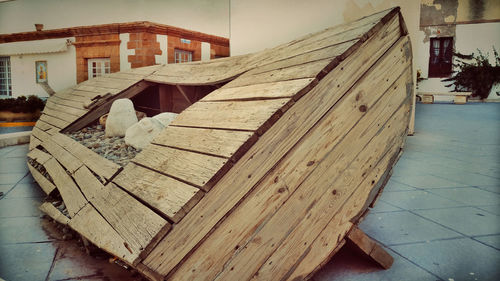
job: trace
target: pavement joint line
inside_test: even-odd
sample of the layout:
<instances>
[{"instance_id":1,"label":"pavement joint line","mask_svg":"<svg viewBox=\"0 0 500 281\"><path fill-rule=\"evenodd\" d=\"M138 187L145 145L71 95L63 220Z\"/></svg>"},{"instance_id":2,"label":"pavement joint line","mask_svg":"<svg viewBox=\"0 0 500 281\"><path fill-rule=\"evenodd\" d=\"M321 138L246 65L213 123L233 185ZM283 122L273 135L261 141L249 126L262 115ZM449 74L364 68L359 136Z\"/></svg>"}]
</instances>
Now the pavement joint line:
<instances>
[{"instance_id":1,"label":"pavement joint line","mask_svg":"<svg viewBox=\"0 0 500 281\"><path fill-rule=\"evenodd\" d=\"M55 267L55 265L60 248L60 247L58 244L57 247L55 251L54 256L52 260L52 262L48 272L47 273L47 277L46 275L45 281L49 281L50 276L54 267Z\"/></svg>"},{"instance_id":2,"label":"pavement joint line","mask_svg":"<svg viewBox=\"0 0 500 281\"><path fill-rule=\"evenodd\" d=\"M43 244L52 243L55 241L53 240L45 240L47 241L42 241L24 242L6 243L0 243L1 246L17 245L21 245L38 244Z\"/></svg>"},{"instance_id":3,"label":"pavement joint line","mask_svg":"<svg viewBox=\"0 0 500 281\"><path fill-rule=\"evenodd\" d=\"M422 266L411 260L395 250L396 249L392 249L390 246L386 245L380 241L369 235L365 233L365 235L366 235L376 242L384 247L389 249L394 253L399 256L403 259L417 267L425 271L435 277L439 279L437 280L444 280L432 272L428 270Z\"/></svg>"},{"instance_id":4,"label":"pavement joint line","mask_svg":"<svg viewBox=\"0 0 500 281\"><path fill-rule=\"evenodd\" d=\"M439 174L431 173L430 174L432 175L439 178L450 181L455 182L460 184L462 182L454 180L447 178L446 178ZM498 179L498 178L487 176L489 175L480 175L483 177L494 179ZM478 174L474 172L473 172L470 174Z\"/></svg>"},{"instance_id":5,"label":"pavement joint line","mask_svg":"<svg viewBox=\"0 0 500 281\"><path fill-rule=\"evenodd\" d=\"M429 240L422 241L408 242L402 243L388 244L387 247L401 246L412 245L425 244L434 242L445 241L462 239L466 239L467 238L472 239L472 237L462 236L457 236L455 237L441 238Z\"/></svg>"},{"instance_id":6,"label":"pavement joint line","mask_svg":"<svg viewBox=\"0 0 500 281\"><path fill-rule=\"evenodd\" d=\"M6 192L2 194L4 195L0 196L0 200L4 199L21 181L27 176L28 176L29 171L28 173L27 171L26 174L13 185L7 192Z\"/></svg>"},{"instance_id":7,"label":"pavement joint line","mask_svg":"<svg viewBox=\"0 0 500 281\"><path fill-rule=\"evenodd\" d=\"M484 245L494 249L498 251L500 251L500 248L497 248L491 245L485 243L476 239L472 238L471 239L473 240Z\"/></svg>"},{"instance_id":8,"label":"pavement joint line","mask_svg":"<svg viewBox=\"0 0 500 281\"><path fill-rule=\"evenodd\" d=\"M409 212L424 219L439 225L445 228L455 232L459 234L464 236L465 237L471 238L471 236L464 234L450 227L444 225L433 220L420 215L410 210L407 211Z\"/></svg>"},{"instance_id":9,"label":"pavement joint line","mask_svg":"<svg viewBox=\"0 0 500 281\"><path fill-rule=\"evenodd\" d=\"M375 212L378 213L393 213L405 211L409 211L414 210L414 211L427 210L441 210L448 209L469 208L478 208L479 210L488 212L479 208L482 207L499 206L494 204L482 205L464 205L460 206L440 207L427 208L413 209L407 209L404 207L398 206L390 203L382 199L379 199L385 203L397 208L402 209L400 210L385 211ZM454 202L461 203L463 202L456 201ZM451 199L447 200L453 201L455 201Z\"/></svg>"}]
</instances>

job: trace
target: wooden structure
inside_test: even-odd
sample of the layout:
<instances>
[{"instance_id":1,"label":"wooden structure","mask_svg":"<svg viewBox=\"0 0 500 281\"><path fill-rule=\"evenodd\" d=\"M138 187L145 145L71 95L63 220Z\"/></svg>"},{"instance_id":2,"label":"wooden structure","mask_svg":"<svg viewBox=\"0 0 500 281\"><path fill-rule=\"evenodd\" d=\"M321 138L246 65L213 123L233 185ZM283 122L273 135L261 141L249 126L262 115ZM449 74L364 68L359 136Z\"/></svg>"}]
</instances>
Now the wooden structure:
<instances>
[{"instance_id":1,"label":"wooden structure","mask_svg":"<svg viewBox=\"0 0 500 281\"><path fill-rule=\"evenodd\" d=\"M70 216L65 218L53 208L43 206L49 215L68 225L99 247L123 260L152 280L296 280L307 279L349 239L368 255L386 267L391 265L387 256L375 254L381 250L355 227L382 190L401 152L408 128L412 97L412 54L409 39L399 8L394 8L349 23L324 30L259 53L204 62L138 68L87 81L51 97L32 134L29 153L31 173L46 193L60 192ZM101 157L63 134L85 127L108 111L113 99L130 97L142 109L183 112L148 146L123 168Z\"/></svg>"},{"instance_id":2,"label":"wooden structure","mask_svg":"<svg viewBox=\"0 0 500 281\"><path fill-rule=\"evenodd\" d=\"M434 96L452 96L455 104L464 104L466 103L468 98L472 93L473 92L418 92L417 94L420 98L422 102L426 104L430 104L434 103Z\"/></svg>"}]
</instances>

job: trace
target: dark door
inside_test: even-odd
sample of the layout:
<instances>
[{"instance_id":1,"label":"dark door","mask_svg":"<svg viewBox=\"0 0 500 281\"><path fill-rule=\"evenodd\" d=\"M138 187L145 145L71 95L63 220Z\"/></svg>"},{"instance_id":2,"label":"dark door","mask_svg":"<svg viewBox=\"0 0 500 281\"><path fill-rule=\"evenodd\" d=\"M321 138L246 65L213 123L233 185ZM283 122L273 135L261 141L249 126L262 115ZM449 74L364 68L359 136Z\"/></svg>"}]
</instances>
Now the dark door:
<instances>
[{"instance_id":1,"label":"dark door","mask_svg":"<svg viewBox=\"0 0 500 281\"><path fill-rule=\"evenodd\" d=\"M442 37L440 38L431 38L430 45L429 73L428 77L446 77L450 75L452 70L452 64L453 42L453 37Z\"/></svg>"}]
</instances>

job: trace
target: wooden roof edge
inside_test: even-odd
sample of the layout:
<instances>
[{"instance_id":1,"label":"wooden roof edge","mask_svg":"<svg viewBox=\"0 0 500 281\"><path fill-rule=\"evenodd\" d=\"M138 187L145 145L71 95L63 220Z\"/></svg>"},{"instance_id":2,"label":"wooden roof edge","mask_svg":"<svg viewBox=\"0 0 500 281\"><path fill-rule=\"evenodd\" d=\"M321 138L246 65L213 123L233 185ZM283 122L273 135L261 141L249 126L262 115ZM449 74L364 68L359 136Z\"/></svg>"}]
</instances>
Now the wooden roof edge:
<instances>
[{"instance_id":1,"label":"wooden roof edge","mask_svg":"<svg viewBox=\"0 0 500 281\"><path fill-rule=\"evenodd\" d=\"M0 34L0 43L38 40L69 37L86 36L108 34L130 33L137 32L147 32L165 35L170 35L198 41L206 42L223 46L229 46L229 39L224 37L209 34L190 30L173 26L146 21L137 21L133 22L117 23L83 26L36 31L24 32L5 34Z\"/></svg>"}]
</instances>

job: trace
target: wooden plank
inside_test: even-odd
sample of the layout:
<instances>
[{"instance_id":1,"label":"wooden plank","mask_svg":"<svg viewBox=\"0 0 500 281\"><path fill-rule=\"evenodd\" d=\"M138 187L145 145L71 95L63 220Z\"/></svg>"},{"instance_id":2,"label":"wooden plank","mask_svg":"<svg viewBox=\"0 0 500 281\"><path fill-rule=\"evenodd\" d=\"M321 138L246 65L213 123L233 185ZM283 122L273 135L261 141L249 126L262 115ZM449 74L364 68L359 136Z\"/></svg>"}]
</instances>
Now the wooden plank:
<instances>
[{"instance_id":1,"label":"wooden plank","mask_svg":"<svg viewBox=\"0 0 500 281\"><path fill-rule=\"evenodd\" d=\"M172 177L189 183L206 191L210 189L217 177L222 171L224 166L228 163L228 159L187 151L155 145L149 145L132 160L135 164L136 163L165 174Z\"/></svg>"},{"instance_id":2,"label":"wooden plank","mask_svg":"<svg viewBox=\"0 0 500 281\"><path fill-rule=\"evenodd\" d=\"M356 51L351 54L323 79L308 93L307 98L299 99L257 142L214 187L184 218L151 253L142 263L162 275L166 275L199 244L218 222L226 216L230 211L252 188L297 142L343 95L377 60L399 37L399 28L398 23L391 22L385 26L380 25L381 29L372 36L356 46ZM324 94L329 89L336 89L330 94ZM189 231L196 228L197 232Z\"/></svg>"},{"instance_id":3,"label":"wooden plank","mask_svg":"<svg viewBox=\"0 0 500 281\"><path fill-rule=\"evenodd\" d=\"M349 48L355 44L359 39L359 35L355 35L357 36L354 40L350 40L346 42L339 43L336 41L327 41L326 45L327 44L332 44L327 46L312 44L314 45L305 45L309 48L313 47L315 49L301 49L300 54L295 55L288 58L267 64L251 70L251 74L256 74L274 70L281 69L303 64L307 62L312 62L327 59L332 59L342 54ZM288 50L287 48L287 54L290 54Z\"/></svg>"},{"instance_id":4,"label":"wooden plank","mask_svg":"<svg viewBox=\"0 0 500 281\"><path fill-rule=\"evenodd\" d=\"M51 158L52 158L52 156L36 148L35 148L28 153L27 156L28 157L36 161L40 164L42 165Z\"/></svg>"},{"instance_id":5,"label":"wooden plank","mask_svg":"<svg viewBox=\"0 0 500 281\"><path fill-rule=\"evenodd\" d=\"M34 126L44 131L47 131L54 128L56 129L60 129L42 120L38 120Z\"/></svg>"},{"instance_id":6,"label":"wooden plank","mask_svg":"<svg viewBox=\"0 0 500 281\"><path fill-rule=\"evenodd\" d=\"M76 131L86 126L90 123L96 120L101 116L108 112L114 100L122 98L131 98L145 90L153 84L145 81L142 81L138 83L123 91L120 91L120 93L108 101L104 104L98 107L91 110L84 115L78 119L72 124L63 130L62 130L63 133ZM106 92L101 95L107 94Z\"/></svg>"},{"instance_id":7,"label":"wooden plank","mask_svg":"<svg viewBox=\"0 0 500 281\"><path fill-rule=\"evenodd\" d=\"M360 81L334 108L332 112L318 123L302 140L299 146L293 149L287 156L261 183L247 198L214 232L173 275L174 279L181 276L192 277L191 269L195 269L197 278L214 278L218 270L221 270L229 257L233 256L235 247L241 248L243 243L249 239L254 233L255 229L259 229L263 221L270 216L270 212L279 208L295 190L297 185L302 182L309 173L327 156L329 161L346 168L342 160L346 157L354 158L368 141L370 137L375 135L383 121L387 120L406 98L406 83L412 80L408 72L402 76L396 84L390 85L397 75L396 71L387 82L385 76L378 75L380 69L376 68L361 81L369 81L362 85ZM357 96L356 93L363 92L367 89L371 89L370 95ZM359 105L366 105L369 109L366 113L359 111ZM393 60L389 60L386 65L391 66L396 64ZM346 132L350 133L343 139L338 137ZM314 183L304 184L304 186L320 186ZM204 263L199 262L201 256L214 258L204 258ZM372 81L380 87L374 88L370 85ZM231 237L227 236L228 230L232 228ZM273 198L271 203L264 198ZM217 248L216 255L210 254ZM220 248L223 240L225 247ZM378 100L382 94L382 99ZM390 87L388 91L384 90Z\"/></svg>"},{"instance_id":8,"label":"wooden plank","mask_svg":"<svg viewBox=\"0 0 500 281\"><path fill-rule=\"evenodd\" d=\"M227 158L231 158L238 152L240 148L243 149L240 153L247 150L256 140L255 134L251 132L209 129L199 128L176 127L168 126L153 139L152 143L177 148L198 152L211 155L215 155Z\"/></svg>"},{"instance_id":9,"label":"wooden plank","mask_svg":"<svg viewBox=\"0 0 500 281\"><path fill-rule=\"evenodd\" d=\"M391 120L380 130L373 130L377 133L367 146L356 147L358 152L345 151L339 148L334 149L346 153L345 157L328 158L321 162L311 174L271 218L253 234L252 238L241 246L242 250L226 264L226 269L218 275L216 280L230 280L235 273L241 278L247 280L255 274L264 280L279 280L286 277L287 271L295 265L307 250L312 239L318 235L331 218L339 209L351 193L353 188L359 185L364 180L363 173L369 173L372 168L387 151L393 148L392 144L396 134L402 131L406 134L404 129L408 125L401 120L408 112L408 108L402 108L401 113ZM235 269L231 272L229 268ZM259 241L253 239L257 237Z\"/></svg>"},{"instance_id":10,"label":"wooden plank","mask_svg":"<svg viewBox=\"0 0 500 281\"><path fill-rule=\"evenodd\" d=\"M78 97L82 99L82 101L76 98L77 96L65 96L61 95L59 96L56 94L50 98L50 100L57 104L78 109L84 109L83 106L83 102L89 100L88 98L84 98L79 96Z\"/></svg>"},{"instance_id":11,"label":"wooden plank","mask_svg":"<svg viewBox=\"0 0 500 281\"><path fill-rule=\"evenodd\" d=\"M69 214L72 218L86 205L87 201L71 178L66 172L61 165L57 162L54 157L46 162L44 166L50 176L53 180L62 197L67 208Z\"/></svg>"},{"instance_id":12,"label":"wooden plank","mask_svg":"<svg viewBox=\"0 0 500 281\"><path fill-rule=\"evenodd\" d=\"M65 169L72 173L78 169L83 164L78 158L73 156L70 152L59 145L51 138L43 141L42 146L58 161L63 165Z\"/></svg>"},{"instance_id":13,"label":"wooden plank","mask_svg":"<svg viewBox=\"0 0 500 281\"><path fill-rule=\"evenodd\" d=\"M55 185L51 182L36 169L28 163L28 167L33 177L41 188L47 195L51 193L54 189L56 189Z\"/></svg>"},{"instance_id":14,"label":"wooden plank","mask_svg":"<svg viewBox=\"0 0 500 281\"><path fill-rule=\"evenodd\" d=\"M77 116L58 110L56 110L50 107L51 106L46 106L43 111L43 114L46 115L60 119L68 123L68 124L71 123L76 120L79 116Z\"/></svg>"},{"instance_id":15,"label":"wooden plank","mask_svg":"<svg viewBox=\"0 0 500 281\"><path fill-rule=\"evenodd\" d=\"M72 115L76 117L79 117L87 112L86 110L82 109L80 109L64 105L57 103L51 99L46 102L46 107L47 107L55 111L58 111L63 112L67 114Z\"/></svg>"},{"instance_id":16,"label":"wooden plank","mask_svg":"<svg viewBox=\"0 0 500 281\"><path fill-rule=\"evenodd\" d=\"M35 149L37 146L41 144L41 141L37 138L35 136L31 135L30 137L29 150Z\"/></svg>"},{"instance_id":17,"label":"wooden plank","mask_svg":"<svg viewBox=\"0 0 500 281\"><path fill-rule=\"evenodd\" d=\"M130 162L121 173L117 175L113 182L143 201L143 202L175 223L180 221L204 195L202 191L192 186L142 167L134 164Z\"/></svg>"},{"instance_id":18,"label":"wooden plank","mask_svg":"<svg viewBox=\"0 0 500 281\"><path fill-rule=\"evenodd\" d=\"M316 78L321 72L324 69L331 63L333 59L325 59L317 61L307 62L299 65L295 65L290 67L278 69L260 73L256 73L259 69L255 69L244 74L223 86L229 88L234 87L238 87L256 84L267 83L297 79L312 78Z\"/></svg>"},{"instance_id":19,"label":"wooden plank","mask_svg":"<svg viewBox=\"0 0 500 281\"><path fill-rule=\"evenodd\" d=\"M71 154L82 162L95 173L100 176L108 180L112 178L121 168L119 165L105 158L94 152L78 142L65 135L57 133L52 136L52 140L56 143L64 148Z\"/></svg>"},{"instance_id":20,"label":"wooden plank","mask_svg":"<svg viewBox=\"0 0 500 281\"><path fill-rule=\"evenodd\" d=\"M353 193L350 197L344 204L344 206L353 206L353 209L341 207L321 232L310 245L310 250L303 258L296 267L294 271L288 276L287 280L296 280L309 279L319 268L322 264L326 264L332 255L331 253L336 249L334 242L342 239L353 226L351 219L355 215L356 209L364 205L369 193L369 189L378 184L381 179L381 175L385 173L387 168L390 164L395 152L390 151L384 157L366 177L364 181ZM398 148L396 145L392 150L397 152Z\"/></svg>"},{"instance_id":21,"label":"wooden plank","mask_svg":"<svg viewBox=\"0 0 500 281\"><path fill-rule=\"evenodd\" d=\"M44 202L39 207L40 210L56 221L61 224L66 225L69 223L70 219L64 215L55 207L49 202Z\"/></svg>"},{"instance_id":22,"label":"wooden plank","mask_svg":"<svg viewBox=\"0 0 500 281\"><path fill-rule=\"evenodd\" d=\"M43 142L47 141L51 136L46 132L35 126L32 130L32 136L36 137L38 139Z\"/></svg>"},{"instance_id":23,"label":"wooden plank","mask_svg":"<svg viewBox=\"0 0 500 281\"><path fill-rule=\"evenodd\" d=\"M256 131L262 126L275 114L281 114L281 109L285 107L291 100L290 98L283 98L283 99L248 101L209 102L199 102L186 109L185 111L176 117L171 124L175 126L200 127L205 128L243 130Z\"/></svg>"},{"instance_id":24,"label":"wooden plank","mask_svg":"<svg viewBox=\"0 0 500 281\"><path fill-rule=\"evenodd\" d=\"M369 258L379 265L385 269L389 269L392 265L394 261L393 257L386 251L375 241L368 236L361 230L356 226L352 228L352 229L347 236L347 239L350 241Z\"/></svg>"},{"instance_id":25,"label":"wooden plank","mask_svg":"<svg viewBox=\"0 0 500 281\"><path fill-rule=\"evenodd\" d=\"M70 124L70 122L51 116L47 114L42 114L40 118L38 119L44 121L49 124L60 129L65 127Z\"/></svg>"},{"instance_id":26,"label":"wooden plank","mask_svg":"<svg viewBox=\"0 0 500 281\"><path fill-rule=\"evenodd\" d=\"M200 100L201 102L210 101L249 100L267 99L276 98L291 98L297 95L301 96L302 92L306 92L316 84L315 79L311 78L276 82L259 84L230 88L223 87L212 92Z\"/></svg>"},{"instance_id":27,"label":"wooden plank","mask_svg":"<svg viewBox=\"0 0 500 281\"><path fill-rule=\"evenodd\" d=\"M170 224L165 220L121 189L112 183L104 186L100 182L84 165L79 170L75 172L74 177L78 185L87 198L103 217L127 243L127 249L135 255L134 264L138 261L140 253L147 248L151 241L157 240L163 237L170 228Z\"/></svg>"},{"instance_id":28,"label":"wooden plank","mask_svg":"<svg viewBox=\"0 0 500 281\"><path fill-rule=\"evenodd\" d=\"M125 241L113 228L95 209L91 204L87 204L77 215L70 220L69 226L82 235L96 246L130 264L132 264L136 259L136 254L130 252Z\"/></svg>"}]
</instances>

